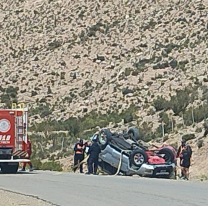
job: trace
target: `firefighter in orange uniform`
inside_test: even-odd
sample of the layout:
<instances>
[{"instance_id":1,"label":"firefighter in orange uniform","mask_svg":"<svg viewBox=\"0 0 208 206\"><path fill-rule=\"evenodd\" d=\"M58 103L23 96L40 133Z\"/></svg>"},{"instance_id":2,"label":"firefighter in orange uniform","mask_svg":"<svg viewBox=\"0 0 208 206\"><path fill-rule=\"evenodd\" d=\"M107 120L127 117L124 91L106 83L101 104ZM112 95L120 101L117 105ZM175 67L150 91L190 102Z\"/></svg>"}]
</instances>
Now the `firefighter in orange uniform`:
<instances>
[{"instance_id":1,"label":"firefighter in orange uniform","mask_svg":"<svg viewBox=\"0 0 208 206\"><path fill-rule=\"evenodd\" d=\"M28 139L27 146L27 156L26 154L25 159L30 159L30 158L32 151L31 147L31 143ZM28 163L29 167L30 165L30 171L33 171L33 167L31 162L27 162L27 163L25 162L21 163L23 164L23 166L21 170L21 171L25 171L26 164Z\"/></svg>"},{"instance_id":2,"label":"firefighter in orange uniform","mask_svg":"<svg viewBox=\"0 0 208 206\"><path fill-rule=\"evenodd\" d=\"M74 149L75 152L74 157L74 166L73 171L75 172L78 167L78 165L84 158L85 144L83 144L83 140L81 138L78 143L75 144ZM80 173L83 173L83 167L81 163L79 166Z\"/></svg>"}]
</instances>

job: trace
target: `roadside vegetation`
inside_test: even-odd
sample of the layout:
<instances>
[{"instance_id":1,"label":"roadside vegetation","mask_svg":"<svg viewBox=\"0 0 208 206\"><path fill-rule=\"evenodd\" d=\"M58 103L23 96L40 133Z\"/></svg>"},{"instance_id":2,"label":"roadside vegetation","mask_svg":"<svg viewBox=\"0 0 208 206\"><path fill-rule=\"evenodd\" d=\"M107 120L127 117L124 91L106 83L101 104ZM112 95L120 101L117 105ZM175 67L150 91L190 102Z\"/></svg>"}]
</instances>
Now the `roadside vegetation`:
<instances>
[{"instance_id":1,"label":"roadside vegetation","mask_svg":"<svg viewBox=\"0 0 208 206\"><path fill-rule=\"evenodd\" d=\"M73 153L72 148L78 138L87 139L101 127L111 127L114 131L122 128L137 127L140 132L140 139L146 142L153 140L158 142L168 140L175 134L190 141L196 141L198 149L203 149L206 141L196 139L197 135L204 130L203 125L208 116L208 92L207 55L208 25L206 24L207 8L205 1L190 0L158 1L151 0L131 1L87 1L77 0L76 3L66 0L59 1L45 0L40 2L31 0L23 1L2 0L0 32L1 40L0 83L0 104L2 108L10 108L12 103L24 103L29 105L29 132L34 151L33 160L45 160L54 162Z\"/></svg>"}]
</instances>

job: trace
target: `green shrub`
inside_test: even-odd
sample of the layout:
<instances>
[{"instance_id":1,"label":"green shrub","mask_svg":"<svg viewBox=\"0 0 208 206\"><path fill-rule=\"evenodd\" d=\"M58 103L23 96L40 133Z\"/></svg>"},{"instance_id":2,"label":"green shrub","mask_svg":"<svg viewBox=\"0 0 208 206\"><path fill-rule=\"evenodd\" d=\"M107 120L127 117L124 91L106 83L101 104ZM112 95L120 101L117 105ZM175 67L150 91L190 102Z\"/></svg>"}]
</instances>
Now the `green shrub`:
<instances>
[{"instance_id":1,"label":"green shrub","mask_svg":"<svg viewBox=\"0 0 208 206\"><path fill-rule=\"evenodd\" d=\"M132 76L136 76L140 73L139 72L137 69L132 71Z\"/></svg>"},{"instance_id":2,"label":"green shrub","mask_svg":"<svg viewBox=\"0 0 208 206\"><path fill-rule=\"evenodd\" d=\"M176 91L176 95L172 96L171 97L170 101L167 100L161 96L158 96L158 98L152 102L156 110L158 111L172 109L175 114L177 115L182 112L184 112L186 108L189 104L194 102L197 97L197 92L196 92L198 87L194 87L194 88L187 86L184 90L180 90Z\"/></svg>"},{"instance_id":3,"label":"green shrub","mask_svg":"<svg viewBox=\"0 0 208 206\"><path fill-rule=\"evenodd\" d=\"M169 105L169 102L164 98L160 96L158 96L156 100L153 101L153 104L156 110L156 111L160 111L166 109L164 110L168 109Z\"/></svg>"},{"instance_id":4,"label":"green shrub","mask_svg":"<svg viewBox=\"0 0 208 206\"><path fill-rule=\"evenodd\" d=\"M143 140L145 142L149 142L151 140L156 138L156 136L153 132L152 134L152 125L146 122L143 122L141 126L137 129L139 129L139 139Z\"/></svg>"},{"instance_id":5,"label":"green shrub","mask_svg":"<svg viewBox=\"0 0 208 206\"><path fill-rule=\"evenodd\" d=\"M47 156L47 154L40 149L38 151L37 149L36 157L37 155L38 159L45 159Z\"/></svg>"},{"instance_id":6,"label":"green shrub","mask_svg":"<svg viewBox=\"0 0 208 206\"><path fill-rule=\"evenodd\" d=\"M1 97L1 103L4 103L5 104L5 108L11 108L12 103L18 103L17 99L17 95L18 87L17 87L10 86L3 91L5 91L2 95L1 93L0 99Z\"/></svg>"},{"instance_id":7,"label":"green shrub","mask_svg":"<svg viewBox=\"0 0 208 206\"><path fill-rule=\"evenodd\" d=\"M144 62L136 62L138 63L134 63L133 66L136 67L137 70L133 72L134 76L137 71L139 73L144 71L147 67L146 67Z\"/></svg>"},{"instance_id":8,"label":"green shrub","mask_svg":"<svg viewBox=\"0 0 208 206\"><path fill-rule=\"evenodd\" d=\"M124 118L124 123L127 123L133 121L133 115L131 114L127 114Z\"/></svg>"},{"instance_id":9,"label":"green shrub","mask_svg":"<svg viewBox=\"0 0 208 206\"><path fill-rule=\"evenodd\" d=\"M44 103L47 102L46 98L44 97L40 99L40 103Z\"/></svg>"},{"instance_id":10,"label":"green shrub","mask_svg":"<svg viewBox=\"0 0 208 206\"><path fill-rule=\"evenodd\" d=\"M208 176L204 174L203 173L200 177L200 179L201 181L206 180L208 180Z\"/></svg>"},{"instance_id":11,"label":"green shrub","mask_svg":"<svg viewBox=\"0 0 208 206\"><path fill-rule=\"evenodd\" d=\"M142 139L144 142L148 142L151 141L151 140L156 138L156 135L155 134L151 132L152 133L149 133L145 135L143 135Z\"/></svg>"},{"instance_id":12,"label":"green shrub","mask_svg":"<svg viewBox=\"0 0 208 206\"><path fill-rule=\"evenodd\" d=\"M132 70L131 68L125 68L125 76L129 76Z\"/></svg>"},{"instance_id":13,"label":"green shrub","mask_svg":"<svg viewBox=\"0 0 208 206\"><path fill-rule=\"evenodd\" d=\"M173 110L176 115L178 115L180 112L185 111L186 108L190 102L190 99L188 91L184 90L180 90L176 92L176 96L171 96L170 105L171 109Z\"/></svg>"},{"instance_id":14,"label":"green shrub","mask_svg":"<svg viewBox=\"0 0 208 206\"><path fill-rule=\"evenodd\" d=\"M5 92L5 88L3 88L0 84L0 90L1 92Z\"/></svg>"},{"instance_id":15,"label":"green shrub","mask_svg":"<svg viewBox=\"0 0 208 206\"><path fill-rule=\"evenodd\" d=\"M66 72L61 72L61 77L60 77L62 80L66 78L65 77Z\"/></svg>"},{"instance_id":16,"label":"green shrub","mask_svg":"<svg viewBox=\"0 0 208 206\"><path fill-rule=\"evenodd\" d=\"M154 83L152 81L148 81L146 84L148 86L150 86Z\"/></svg>"},{"instance_id":17,"label":"green shrub","mask_svg":"<svg viewBox=\"0 0 208 206\"><path fill-rule=\"evenodd\" d=\"M42 162L38 159L32 159L31 162L33 166L36 170L40 170L42 166Z\"/></svg>"},{"instance_id":18,"label":"green shrub","mask_svg":"<svg viewBox=\"0 0 208 206\"><path fill-rule=\"evenodd\" d=\"M52 42L48 43L48 46L47 50L54 50L62 45L62 42L58 41L59 40L55 40Z\"/></svg>"},{"instance_id":19,"label":"green shrub","mask_svg":"<svg viewBox=\"0 0 208 206\"><path fill-rule=\"evenodd\" d=\"M50 86L48 86L48 89L47 94L52 94L52 91Z\"/></svg>"},{"instance_id":20,"label":"green shrub","mask_svg":"<svg viewBox=\"0 0 208 206\"><path fill-rule=\"evenodd\" d=\"M197 123L203 121L208 115L208 106L206 103L205 105L201 105L197 107L192 109L193 108L190 108L184 112L184 121L185 125L189 126L193 124L193 120L192 113L193 112L194 119L195 123Z\"/></svg>"},{"instance_id":21,"label":"green shrub","mask_svg":"<svg viewBox=\"0 0 208 206\"><path fill-rule=\"evenodd\" d=\"M183 116L184 122L185 125L188 126L192 125L193 123L192 114L192 110L190 107L189 109L185 111Z\"/></svg>"},{"instance_id":22,"label":"green shrub","mask_svg":"<svg viewBox=\"0 0 208 206\"><path fill-rule=\"evenodd\" d=\"M154 115L156 111L155 112L155 108L150 106L147 111L147 115Z\"/></svg>"},{"instance_id":23,"label":"green shrub","mask_svg":"<svg viewBox=\"0 0 208 206\"><path fill-rule=\"evenodd\" d=\"M72 97L66 96L63 101L69 103L71 103L73 99Z\"/></svg>"},{"instance_id":24,"label":"green shrub","mask_svg":"<svg viewBox=\"0 0 208 206\"><path fill-rule=\"evenodd\" d=\"M56 156L57 155L53 154L48 158L50 161L54 161Z\"/></svg>"},{"instance_id":25,"label":"green shrub","mask_svg":"<svg viewBox=\"0 0 208 206\"><path fill-rule=\"evenodd\" d=\"M42 164L40 168L42 170L58 171L62 171L63 170L59 162L51 161L47 162L42 163Z\"/></svg>"},{"instance_id":26,"label":"green shrub","mask_svg":"<svg viewBox=\"0 0 208 206\"><path fill-rule=\"evenodd\" d=\"M128 88L124 88L122 91L123 96L124 96L130 93L134 93L134 91L130 89L127 87Z\"/></svg>"},{"instance_id":27,"label":"green shrub","mask_svg":"<svg viewBox=\"0 0 208 206\"><path fill-rule=\"evenodd\" d=\"M202 132L202 128L201 127L197 127L195 131L197 133L201 133Z\"/></svg>"},{"instance_id":28,"label":"green shrub","mask_svg":"<svg viewBox=\"0 0 208 206\"><path fill-rule=\"evenodd\" d=\"M181 123L180 123L175 126L178 128L183 128L185 126Z\"/></svg>"},{"instance_id":29,"label":"green shrub","mask_svg":"<svg viewBox=\"0 0 208 206\"><path fill-rule=\"evenodd\" d=\"M36 91L32 91L31 93L31 97L36 96L38 93Z\"/></svg>"},{"instance_id":30,"label":"green shrub","mask_svg":"<svg viewBox=\"0 0 208 206\"><path fill-rule=\"evenodd\" d=\"M186 141L193 139L195 139L195 134L191 133L193 134L186 134L182 136L182 140L183 139Z\"/></svg>"},{"instance_id":31,"label":"green shrub","mask_svg":"<svg viewBox=\"0 0 208 206\"><path fill-rule=\"evenodd\" d=\"M161 125L159 126L158 127L155 132L156 137L162 137L162 129Z\"/></svg>"},{"instance_id":32,"label":"green shrub","mask_svg":"<svg viewBox=\"0 0 208 206\"><path fill-rule=\"evenodd\" d=\"M204 144L203 140L199 140L197 143L198 149L200 149L203 145Z\"/></svg>"},{"instance_id":33,"label":"green shrub","mask_svg":"<svg viewBox=\"0 0 208 206\"><path fill-rule=\"evenodd\" d=\"M175 125L175 120L171 120L169 118L167 113L165 112L160 112L159 115L164 124L164 132L167 133L171 132L172 130L172 121L173 121L173 125Z\"/></svg>"},{"instance_id":34,"label":"green shrub","mask_svg":"<svg viewBox=\"0 0 208 206\"><path fill-rule=\"evenodd\" d=\"M46 105L42 104L39 104L38 107L35 108L31 108L29 115L30 114L31 115L39 114L41 118L45 118L44 117L49 115L53 112L52 111L50 108L48 103L44 104Z\"/></svg>"}]
</instances>

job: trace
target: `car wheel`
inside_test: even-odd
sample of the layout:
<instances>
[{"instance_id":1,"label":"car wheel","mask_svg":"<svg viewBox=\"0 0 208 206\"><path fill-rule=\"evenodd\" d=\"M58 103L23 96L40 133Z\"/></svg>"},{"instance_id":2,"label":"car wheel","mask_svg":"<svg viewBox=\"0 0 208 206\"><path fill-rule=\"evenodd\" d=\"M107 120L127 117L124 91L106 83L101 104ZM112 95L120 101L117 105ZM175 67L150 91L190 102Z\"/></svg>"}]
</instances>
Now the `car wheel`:
<instances>
[{"instance_id":1,"label":"car wheel","mask_svg":"<svg viewBox=\"0 0 208 206\"><path fill-rule=\"evenodd\" d=\"M136 128L130 128L128 131L128 135L130 135L136 142L139 138L139 130Z\"/></svg>"},{"instance_id":2,"label":"car wheel","mask_svg":"<svg viewBox=\"0 0 208 206\"><path fill-rule=\"evenodd\" d=\"M130 161L131 165L133 165L137 167L140 167L142 164L147 162L148 161L148 157L145 151L141 150L135 150L135 152L134 150L130 156Z\"/></svg>"},{"instance_id":3,"label":"car wheel","mask_svg":"<svg viewBox=\"0 0 208 206\"><path fill-rule=\"evenodd\" d=\"M102 150L105 149L105 148L110 140L112 135L112 134L109 129L104 129L102 130L101 130L99 134L99 138L97 139L99 139L99 143L101 147Z\"/></svg>"},{"instance_id":4,"label":"car wheel","mask_svg":"<svg viewBox=\"0 0 208 206\"><path fill-rule=\"evenodd\" d=\"M174 162L175 158L173 151L171 149L167 148L163 147L165 148L160 149L158 153L159 154L164 154L163 159L165 159L165 162L169 163L170 161L171 163Z\"/></svg>"}]
</instances>

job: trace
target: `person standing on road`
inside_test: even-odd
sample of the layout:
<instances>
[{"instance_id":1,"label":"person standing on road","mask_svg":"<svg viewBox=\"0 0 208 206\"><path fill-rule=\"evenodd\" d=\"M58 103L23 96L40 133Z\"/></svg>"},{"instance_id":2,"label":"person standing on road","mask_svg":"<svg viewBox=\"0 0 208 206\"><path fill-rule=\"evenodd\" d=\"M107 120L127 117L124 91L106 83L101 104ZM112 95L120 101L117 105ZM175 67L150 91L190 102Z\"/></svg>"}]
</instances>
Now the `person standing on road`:
<instances>
[{"instance_id":1,"label":"person standing on road","mask_svg":"<svg viewBox=\"0 0 208 206\"><path fill-rule=\"evenodd\" d=\"M190 146L186 144L186 142L183 138L181 141L181 144L178 149L177 154L177 158L180 158L180 166L183 167L182 164L182 152L184 148L185 146L188 152L189 150L190 158L190 165L191 163L192 150ZM184 175L183 171L182 170L181 168L181 177L185 176Z\"/></svg>"},{"instance_id":2,"label":"person standing on road","mask_svg":"<svg viewBox=\"0 0 208 206\"><path fill-rule=\"evenodd\" d=\"M97 143L98 139L98 134L95 134L92 138L92 144L89 148L88 152L87 153L89 156L87 162L88 168L88 172L85 174L92 174L97 175L98 164L98 160L99 154L101 151L99 144Z\"/></svg>"},{"instance_id":3,"label":"person standing on road","mask_svg":"<svg viewBox=\"0 0 208 206\"><path fill-rule=\"evenodd\" d=\"M190 163L191 153L187 146L184 146L181 153L181 159L182 173L183 173L184 179L189 180L189 171Z\"/></svg>"},{"instance_id":4,"label":"person standing on road","mask_svg":"<svg viewBox=\"0 0 208 206\"><path fill-rule=\"evenodd\" d=\"M84 159L85 144L84 146L83 141L81 138L78 143L75 144L74 149L75 154L74 155L74 165L73 172L74 170L74 173L79 166L80 173L83 173L83 165L79 163L81 163Z\"/></svg>"},{"instance_id":5,"label":"person standing on road","mask_svg":"<svg viewBox=\"0 0 208 206\"><path fill-rule=\"evenodd\" d=\"M32 141L28 140L27 145L27 156L26 154L25 159L30 159L32 152L31 142ZM28 163L28 164L30 167L30 171L31 171L35 170L33 168L33 166L31 162L27 162L23 162L22 165L23 166L21 170L21 171L25 171L26 170L25 167L26 169L26 164Z\"/></svg>"}]
</instances>

